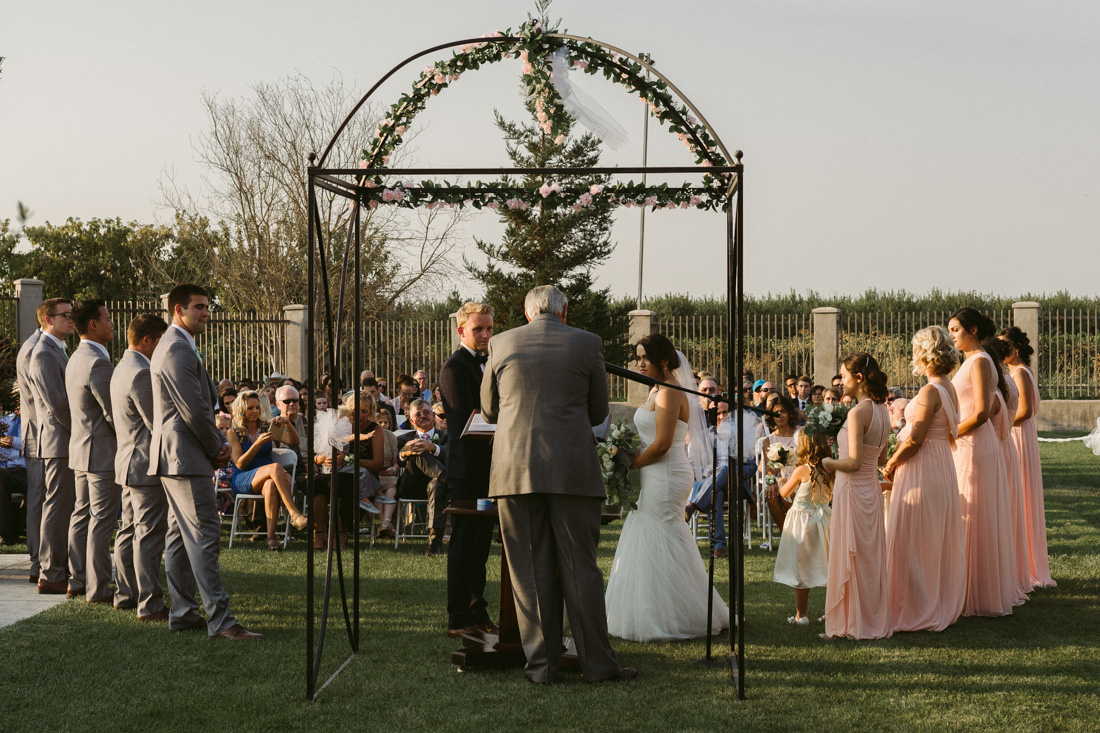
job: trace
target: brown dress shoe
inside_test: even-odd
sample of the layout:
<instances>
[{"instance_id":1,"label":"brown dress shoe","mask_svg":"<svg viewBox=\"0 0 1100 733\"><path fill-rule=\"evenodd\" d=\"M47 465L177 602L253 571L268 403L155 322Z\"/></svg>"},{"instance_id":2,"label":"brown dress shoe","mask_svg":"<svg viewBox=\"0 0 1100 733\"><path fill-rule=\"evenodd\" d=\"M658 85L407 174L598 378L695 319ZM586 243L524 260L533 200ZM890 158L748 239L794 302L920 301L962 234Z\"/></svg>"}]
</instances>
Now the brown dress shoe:
<instances>
[{"instance_id":1,"label":"brown dress shoe","mask_svg":"<svg viewBox=\"0 0 1100 733\"><path fill-rule=\"evenodd\" d=\"M714 557L719 559L723 559L727 556L725 548L717 548L714 552Z\"/></svg>"},{"instance_id":2,"label":"brown dress shoe","mask_svg":"<svg viewBox=\"0 0 1100 733\"><path fill-rule=\"evenodd\" d=\"M73 589L69 588L66 593L66 597L69 599L74 599L79 597L85 595L85 589Z\"/></svg>"},{"instance_id":3,"label":"brown dress shoe","mask_svg":"<svg viewBox=\"0 0 1100 733\"><path fill-rule=\"evenodd\" d=\"M37 582L39 594L67 594L67 587L65 583L61 582L57 583L39 579Z\"/></svg>"},{"instance_id":4,"label":"brown dress shoe","mask_svg":"<svg viewBox=\"0 0 1100 733\"><path fill-rule=\"evenodd\" d=\"M137 616L138 621L147 622L165 622L169 620L170 614L167 609L162 609L161 611L144 616Z\"/></svg>"},{"instance_id":5,"label":"brown dress shoe","mask_svg":"<svg viewBox=\"0 0 1100 733\"><path fill-rule=\"evenodd\" d=\"M452 638L461 638L468 635L477 635L479 631L478 627L472 625L463 628L455 629L447 628L447 635Z\"/></svg>"},{"instance_id":6,"label":"brown dress shoe","mask_svg":"<svg viewBox=\"0 0 1100 733\"><path fill-rule=\"evenodd\" d=\"M233 640L259 640L263 638L262 634L247 631L244 627L239 624L235 624L226 630L218 634L217 637Z\"/></svg>"},{"instance_id":7,"label":"brown dress shoe","mask_svg":"<svg viewBox=\"0 0 1100 733\"><path fill-rule=\"evenodd\" d=\"M174 632L182 632L206 630L208 626L207 620L201 617L197 621L187 626L176 629L170 629Z\"/></svg>"}]
</instances>

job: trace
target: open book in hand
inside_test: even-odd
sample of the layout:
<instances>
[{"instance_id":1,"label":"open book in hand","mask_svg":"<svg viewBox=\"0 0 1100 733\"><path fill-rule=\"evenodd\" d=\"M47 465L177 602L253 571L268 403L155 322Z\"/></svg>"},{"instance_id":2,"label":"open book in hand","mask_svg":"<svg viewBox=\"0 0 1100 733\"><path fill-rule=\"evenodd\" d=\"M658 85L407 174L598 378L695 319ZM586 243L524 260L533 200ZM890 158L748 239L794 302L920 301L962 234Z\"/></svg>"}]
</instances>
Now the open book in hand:
<instances>
[{"instance_id":1,"label":"open book in hand","mask_svg":"<svg viewBox=\"0 0 1100 733\"><path fill-rule=\"evenodd\" d=\"M493 437L496 431L497 425L486 422L479 411L472 412L462 432L461 437L483 438L488 439Z\"/></svg>"}]
</instances>

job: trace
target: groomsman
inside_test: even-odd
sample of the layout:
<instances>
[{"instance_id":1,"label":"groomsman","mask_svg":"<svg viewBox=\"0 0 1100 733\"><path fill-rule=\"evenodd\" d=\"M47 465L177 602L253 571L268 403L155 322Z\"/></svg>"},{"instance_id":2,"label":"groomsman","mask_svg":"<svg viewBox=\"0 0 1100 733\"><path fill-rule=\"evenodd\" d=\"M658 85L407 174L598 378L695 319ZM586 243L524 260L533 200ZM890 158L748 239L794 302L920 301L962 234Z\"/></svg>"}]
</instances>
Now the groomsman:
<instances>
[{"instance_id":1,"label":"groomsman","mask_svg":"<svg viewBox=\"0 0 1100 733\"><path fill-rule=\"evenodd\" d=\"M476 509L476 500L488 497L492 447L490 440L460 437L472 413L480 410L480 392L489 341L493 333L494 310L488 305L468 301L457 312L457 329L462 343L443 365L439 377L439 386L444 412L451 434L445 474L451 505ZM448 554L447 606L448 614L448 634L456 637L477 631L495 632L497 628L490 619L484 594L486 579L486 564L491 548L494 522L484 517L456 515L452 517L451 539Z\"/></svg>"},{"instance_id":2,"label":"groomsman","mask_svg":"<svg viewBox=\"0 0 1100 733\"><path fill-rule=\"evenodd\" d=\"M116 538L114 557L117 587L115 606L120 608L137 607L138 621L168 621L169 614L165 606L160 578L160 565L165 546L168 510L167 498L159 479L148 472L150 444L154 413L149 360L168 326L161 318L151 315L138 315L127 328L128 346L114 372L110 385L112 409L118 444L114 465L116 482L122 487L122 510L123 524Z\"/></svg>"},{"instance_id":3,"label":"groomsman","mask_svg":"<svg viewBox=\"0 0 1100 733\"><path fill-rule=\"evenodd\" d=\"M31 564L29 578L30 583L38 583L40 570L39 554L40 550L42 506L45 491L42 460L38 456L37 448L38 438L36 408L29 373L31 356L42 334L43 319L36 312L36 318L39 327L21 346L16 357L17 381L19 391L21 422L21 454L25 461L27 476L26 503L26 535Z\"/></svg>"},{"instance_id":4,"label":"groomsman","mask_svg":"<svg viewBox=\"0 0 1100 733\"><path fill-rule=\"evenodd\" d=\"M40 535L38 592L49 594L67 593L70 598L84 593L83 566L78 576L68 560L74 548L71 542L70 527L75 501L74 475L69 466L69 445L71 434L71 416L65 384L65 372L68 360L63 341L73 333L72 304L67 298L52 298L42 302L37 311L38 320L42 324L42 334L31 355L27 371L34 401L37 433L37 457L42 460L45 491L43 498Z\"/></svg>"},{"instance_id":5,"label":"groomsman","mask_svg":"<svg viewBox=\"0 0 1100 733\"><path fill-rule=\"evenodd\" d=\"M794 401L799 410L801 416L803 417L807 408L812 405L811 396L811 392L813 384L809 376L804 375L799 377L796 386L796 392Z\"/></svg>"},{"instance_id":6,"label":"groomsman","mask_svg":"<svg viewBox=\"0 0 1100 733\"><path fill-rule=\"evenodd\" d=\"M106 346L114 337L114 325L103 300L84 300L74 305L72 319L81 342L70 358L65 375L67 395L72 416L72 428L69 448L70 464L75 476L76 500L71 531L78 553L70 555L70 566L75 558L83 554L86 579L86 603L112 605L113 594L110 587L112 575L111 544L120 510L121 490L114 480L114 463L117 447L111 404L110 386L114 368ZM84 538L84 552L79 553L81 534Z\"/></svg>"},{"instance_id":7,"label":"groomsman","mask_svg":"<svg viewBox=\"0 0 1100 733\"><path fill-rule=\"evenodd\" d=\"M209 313L208 293L200 286L181 283L171 290L167 301L173 320L154 352L150 365L154 412L150 451L149 475L159 476L167 495L170 512L165 563L172 604L168 628L174 631L206 629L209 635L235 640L262 639L262 635L246 631L230 612L229 599L223 587L219 562L221 526L213 480L214 469L228 464L231 449L215 423L216 391L198 352L194 337L205 332ZM197 582L208 618L201 618L194 593Z\"/></svg>"}]
</instances>

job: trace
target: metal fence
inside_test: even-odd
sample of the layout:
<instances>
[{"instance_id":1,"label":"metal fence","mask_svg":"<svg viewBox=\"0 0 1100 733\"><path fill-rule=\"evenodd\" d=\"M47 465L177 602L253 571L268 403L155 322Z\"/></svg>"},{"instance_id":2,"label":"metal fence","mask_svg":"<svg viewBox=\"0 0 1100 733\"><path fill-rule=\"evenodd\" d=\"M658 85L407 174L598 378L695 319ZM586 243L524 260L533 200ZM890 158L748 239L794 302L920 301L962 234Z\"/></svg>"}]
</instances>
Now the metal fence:
<instances>
[{"instance_id":1,"label":"metal fence","mask_svg":"<svg viewBox=\"0 0 1100 733\"><path fill-rule=\"evenodd\" d=\"M1039 353L1039 384L1044 397L1064 399L1083 398L1095 398L1100 392L1100 310L1045 310L1040 311L1040 336L1038 345L1032 340L1032 345Z\"/></svg>"},{"instance_id":2,"label":"metal fence","mask_svg":"<svg viewBox=\"0 0 1100 733\"><path fill-rule=\"evenodd\" d=\"M840 327L838 338L840 359L847 354L864 351L874 356L887 376L890 385L899 387L911 398L923 385L923 378L914 375L912 369L912 336L918 331L930 325L943 325L946 329L950 314L947 310L910 313L861 313L841 314ZM1000 328L1011 326L1013 315L1011 308L988 313Z\"/></svg>"}]
</instances>

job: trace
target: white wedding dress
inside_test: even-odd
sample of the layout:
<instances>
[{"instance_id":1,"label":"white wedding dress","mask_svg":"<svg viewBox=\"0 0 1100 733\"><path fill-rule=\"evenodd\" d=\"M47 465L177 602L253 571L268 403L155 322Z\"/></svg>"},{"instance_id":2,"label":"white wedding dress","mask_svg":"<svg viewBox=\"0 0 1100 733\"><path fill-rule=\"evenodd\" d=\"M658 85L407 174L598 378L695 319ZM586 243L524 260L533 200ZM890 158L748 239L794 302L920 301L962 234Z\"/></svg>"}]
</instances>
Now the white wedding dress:
<instances>
[{"instance_id":1,"label":"white wedding dress","mask_svg":"<svg viewBox=\"0 0 1100 733\"><path fill-rule=\"evenodd\" d=\"M639 641L662 641L695 638L706 635L708 577L699 549L684 518L684 510L693 485L693 475L686 448L687 423L678 420L672 447L660 461L641 468L641 488L637 509L627 515L618 544L605 596L609 633L621 638ZM644 406L636 411L634 420L643 444L652 443L656 436L656 415ZM713 634L729 627L729 610L715 590L711 626Z\"/></svg>"}]
</instances>

